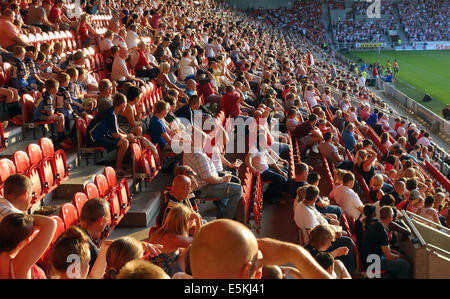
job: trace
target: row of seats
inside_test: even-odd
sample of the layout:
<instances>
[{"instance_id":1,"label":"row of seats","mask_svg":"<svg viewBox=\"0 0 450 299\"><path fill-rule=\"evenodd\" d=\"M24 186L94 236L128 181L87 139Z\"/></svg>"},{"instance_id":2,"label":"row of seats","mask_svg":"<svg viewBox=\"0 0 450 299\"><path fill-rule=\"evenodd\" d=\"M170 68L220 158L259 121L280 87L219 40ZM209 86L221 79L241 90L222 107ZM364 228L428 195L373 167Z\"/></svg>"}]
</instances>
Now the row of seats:
<instances>
[{"instance_id":1,"label":"row of seats","mask_svg":"<svg viewBox=\"0 0 450 299\"><path fill-rule=\"evenodd\" d=\"M55 152L53 142L48 138L44 137L40 139L39 144L32 143L27 146L26 151L16 151L13 155L11 160L6 158L0 159L0 192L3 197L3 185L6 179L11 175L16 173L20 173L29 177L32 182L33 187L32 200L33 204L41 200L69 177L69 166L67 165L65 153L62 149Z\"/></svg>"}]
</instances>

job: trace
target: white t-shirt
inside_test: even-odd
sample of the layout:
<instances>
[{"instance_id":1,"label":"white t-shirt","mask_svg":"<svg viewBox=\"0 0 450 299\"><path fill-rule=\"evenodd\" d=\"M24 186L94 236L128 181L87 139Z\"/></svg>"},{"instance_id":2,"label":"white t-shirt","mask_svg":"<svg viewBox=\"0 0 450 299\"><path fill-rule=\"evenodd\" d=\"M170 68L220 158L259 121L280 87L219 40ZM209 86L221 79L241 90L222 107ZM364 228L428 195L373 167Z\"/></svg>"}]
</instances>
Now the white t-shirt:
<instances>
[{"instance_id":1,"label":"white t-shirt","mask_svg":"<svg viewBox=\"0 0 450 299\"><path fill-rule=\"evenodd\" d=\"M180 59L179 66L179 79L183 81L184 81L186 77L191 75L195 75L195 71L193 66L189 65L193 62L192 61L196 62L196 58L192 59L188 57L184 57Z\"/></svg>"},{"instance_id":2,"label":"white t-shirt","mask_svg":"<svg viewBox=\"0 0 450 299\"><path fill-rule=\"evenodd\" d=\"M127 47L131 49L132 48L137 47L138 42L140 41L139 36L137 33L131 30L130 29L127 33L126 41Z\"/></svg>"},{"instance_id":3,"label":"white t-shirt","mask_svg":"<svg viewBox=\"0 0 450 299\"><path fill-rule=\"evenodd\" d=\"M292 133L295 129L300 123L298 120L292 118L288 118L286 121L286 128Z\"/></svg>"},{"instance_id":4,"label":"white t-shirt","mask_svg":"<svg viewBox=\"0 0 450 299\"><path fill-rule=\"evenodd\" d=\"M267 154L268 154L266 150L260 152L253 147L254 148L250 150L250 154L252 159L252 164L259 173L262 173L268 169L269 169L269 166L267 162Z\"/></svg>"},{"instance_id":5,"label":"white t-shirt","mask_svg":"<svg viewBox=\"0 0 450 299\"><path fill-rule=\"evenodd\" d=\"M417 144L419 144L425 146L430 146L431 144L429 140L424 136L420 138L417 142Z\"/></svg>"},{"instance_id":6,"label":"white t-shirt","mask_svg":"<svg viewBox=\"0 0 450 299\"><path fill-rule=\"evenodd\" d=\"M0 223L3 219L3 218L10 214L17 213L22 213L24 212L20 210L13 206L8 200L1 198L0 199Z\"/></svg>"},{"instance_id":7,"label":"white t-shirt","mask_svg":"<svg viewBox=\"0 0 450 299\"><path fill-rule=\"evenodd\" d=\"M313 107L317 105L317 102L314 95L316 94L312 91L310 91L306 90L305 93L305 99L309 104L312 108Z\"/></svg>"},{"instance_id":8,"label":"white t-shirt","mask_svg":"<svg viewBox=\"0 0 450 299\"><path fill-rule=\"evenodd\" d=\"M302 201L296 205L294 213L294 220L297 226L297 227L301 229L303 238L304 244L306 244L308 240L308 236L307 231L312 229L318 225L323 224L328 224L328 222L324 216L319 212L318 212L314 206L308 206Z\"/></svg>"},{"instance_id":9,"label":"white t-shirt","mask_svg":"<svg viewBox=\"0 0 450 299\"><path fill-rule=\"evenodd\" d=\"M339 185L332 192L334 199L339 206L343 209L346 216L351 216L355 220L359 217L361 212L357 209L364 206L356 192L348 187L343 185Z\"/></svg>"},{"instance_id":10,"label":"white t-shirt","mask_svg":"<svg viewBox=\"0 0 450 299\"><path fill-rule=\"evenodd\" d=\"M129 74L125 60L121 58L117 55L114 60L112 67L111 78L112 81L122 81L127 80L127 77Z\"/></svg>"},{"instance_id":11,"label":"white t-shirt","mask_svg":"<svg viewBox=\"0 0 450 299\"><path fill-rule=\"evenodd\" d=\"M109 50L114 46L112 41L106 38L102 38L99 44L99 45L100 52L103 52Z\"/></svg>"}]
</instances>

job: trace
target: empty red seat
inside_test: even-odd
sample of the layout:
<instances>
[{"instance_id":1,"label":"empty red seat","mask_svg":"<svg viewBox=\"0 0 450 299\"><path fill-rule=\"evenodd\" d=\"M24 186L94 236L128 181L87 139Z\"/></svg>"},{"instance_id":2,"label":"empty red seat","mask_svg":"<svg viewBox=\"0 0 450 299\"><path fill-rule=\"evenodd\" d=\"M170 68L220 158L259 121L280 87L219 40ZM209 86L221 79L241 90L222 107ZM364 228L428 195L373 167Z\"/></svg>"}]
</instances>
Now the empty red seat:
<instances>
[{"instance_id":1,"label":"empty red seat","mask_svg":"<svg viewBox=\"0 0 450 299\"><path fill-rule=\"evenodd\" d=\"M88 198L85 193L80 192L76 192L78 193L75 193L73 199L72 198L72 203L75 207L77 211L79 217L81 217L81 212L84 205L88 200Z\"/></svg>"},{"instance_id":2,"label":"empty red seat","mask_svg":"<svg viewBox=\"0 0 450 299\"><path fill-rule=\"evenodd\" d=\"M40 163L43 159L43 154L40 146L36 144L32 143L28 145L26 150L30 159L30 163L33 165L35 165L40 164Z\"/></svg>"},{"instance_id":3,"label":"empty red seat","mask_svg":"<svg viewBox=\"0 0 450 299\"><path fill-rule=\"evenodd\" d=\"M42 178L43 178L42 170L40 165L31 165L30 167L25 174L25 175L29 177L32 183L32 202L33 204L39 201L45 196Z\"/></svg>"},{"instance_id":4,"label":"empty red seat","mask_svg":"<svg viewBox=\"0 0 450 299\"><path fill-rule=\"evenodd\" d=\"M65 226L64 223L60 217L55 215L49 216L56 221L57 225L56 230L54 234L51 242L49 246L40 259L37 263L41 266L46 270L48 270L49 266L49 260L48 260L51 249L58 238L65 230Z\"/></svg>"},{"instance_id":5,"label":"empty red seat","mask_svg":"<svg viewBox=\"0 0 450 299\"><path fill-rule=\"evenodd\" d=\"M52 140L46 137L42 137L39 141L39 145L41 149L43 157L53 157L55 152L54 150L54 146Z\"/></svg>"},{"instance_id":6,"label":"empty red seat","mask_svg":"<svg viewBox=\"0 0 450 299\"><path fill-rule=\"evenodd\" d=\"M117 178L115 170L110 166L106 166L108 167L105 167L104 171L103 175L104 174L108 182L108 185L110 189L111 189L117 185Z\"/></svg>"},{"instance_id":7,"label":"empty red seat","mask_svg":"<svg viewBox=\"0 0 450 299\"><path fill-rule=\"evenodd\" d=\"M84 191L88 199L96 198L100 197L98 189L96 185L92 183L87 183L84 188Z\"/></svg>"},{"instance_id":8,"label":"empty red seat","mask_svg":"<svg viewBox=\"0 0 450 299\"><path fill-rule=\"evenodd\" d=\"M107 199L110 206L111 217L111 221L112 227L116 227L123 217L122 211L119 199L118 190L117 188L113 188L111 195L108 199Z\"/></svg>"},{"instance_id":9,"label":"empty red seat","mask_svg":"<svg viewBox=\"0 0 450 299\"><path fill-rule=\"evenodd\" d=\"M99 197L104 198L108 197L110 194L110 190L107 179L103 174L97 174L95 177L94 182L95 180L95 185L97 186L99 194Z\"/></svg>"},{"instance_id":10,"label":"empty red seat","mask_svg":"<svg viewBox=\"0 0 450 299\"><path fill-rule=\"evenodd\" d=\"M122 179L118 187L119 202L120 204L121 210L121 214L124 215L128 212L131 207L131 203L132 197L130 191L129 192L128 182L126 179Z\"/></svg>"},{"instance_id":11,"label":"empty red seat","mask_svg":"<svg viewBox=\"0 0 450 299\"><path fill-rule=\"evenodd\" d=\"M70 167L67 164L65 152L62 150L58 150L54 155L54 166L55 176L57 180L58 185L59 184L67 179L68 180Z\"/></svg>"},{"instance_id":12,"label":"empty red seat","mask_svg":"<svg viewBox=\"0 0 450 299\"><path fill-rule=\"evenodd\" d=\"M28 154L23 151L16 151L13 155L12 159L16 167L16 172L19 173L23 174L28 170L31 165L30 160Z\"/></svg>"},{"instance_id":13,"label":"empty red seat","mask_svg":"<svg viewBox=\"0 0 450 299\"><path fill-rule=\"evenodd\" d=\"M13 161L10 160L6 158L2 159L0 159L0 192L1 194L0 195L3 196L3 185L6 179L11 175L16 173L16 168L13 162Z\"/></svg>"},{"instance_id":14,"label":"empty red seat","mask_svg":"<svg viewBox=\"0 0 450 299\"><path fill-rule=\"evenodd\" d=\"M58 185L54 174L54 162L53 157L45 157L41 162L42 176L42 180L44 188L45 193L48 193L55 189Z\"/></svg>"},{"instance_id":15,"label":"empty red seat","mask_svg":"<svg viewBox=\"0 0 450 299\"><path fill-rule=\"evenodd\" d=\"M64 224L66 231L69 227L79 223L79 219L77 210L76 210L75 206L70 203L66 203L64 204L63 204L60 211L60 215L59 215Z\"/></svg>"}]
</instances>

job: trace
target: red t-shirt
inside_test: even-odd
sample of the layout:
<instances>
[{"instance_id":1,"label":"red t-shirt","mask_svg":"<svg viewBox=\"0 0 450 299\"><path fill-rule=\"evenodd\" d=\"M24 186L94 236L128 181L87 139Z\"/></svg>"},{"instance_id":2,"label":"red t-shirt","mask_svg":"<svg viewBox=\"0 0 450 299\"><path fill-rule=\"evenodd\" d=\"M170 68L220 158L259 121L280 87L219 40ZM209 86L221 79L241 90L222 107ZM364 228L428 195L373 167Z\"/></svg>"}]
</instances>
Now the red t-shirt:
<instances>
[{"instance_id":1,"label":"red t-shirt","mask_svg":"<svg viewBox=\"0 0 450 299\"><path fill-rule=\"evenodd\" d=\"M150 21L150 23L153 29L157 29L159 25L160 17L158 14L155 14Z\"/></svg>"},{"instance_id":2,"label":"red t-shirt","mask_svg":"<svg viewBox=\"0 0 450 299\"><path fill-rule=\"evenodd\" d=\"M79 33L79 37L80 41L84 41L88 39L89 38L88 31L89 33L86 22L82 22L81 24L80 22L78 33Z\"/></svg>"},{"instance_id":3,"label":"red t-shirt","mask_svg":"<svg viewBox=\"0 0 450 299\"><path fill-rule=\"evenodd\" d=\"M293 136L294 134L295 138L301 138L306 136L314 129L310 122L308 121L306 121L301 124L293 131Z\"/></svg>"},{"instance_id":4,"label":"red t-shirt","mask_svg":"<svg viewBox=\"0 0 450 299\"><path fill-rule=\"evenodd\" d=\"M53 6L48 16L48 20L52 23L55 23L58 18L62 15L63 15L63 13L61 9L59 7Z\"/></svg>"},{"instance_id":5,"label":"red t-shirt","mask_svg":"<svg viewBox=\"0 0 450 299\"><path fill-rule=\"evenodd\" d=\"M209 83L200 83L198 86L199 95L203 95L205 99L212 94L214 94L214 90L211 84L211 83L207 82Z\"/></svg>"},{"instance_id":6,"label":"red t-shirt","mask_svg":"<svg viewBox=\"0 0 450 299\"><path fill-rule=\"evenodd\" d=\"M225 112L225 117L233 117L238 116L240 115L239 100L240 97L238 93L234 92L236 93L230 94L226 94L222 96L221 103L221 107Z\"/></svg>"},{"instance_id":7,"label":"red t-shirt","mask_svg":"<svg viewBox=\"0 0 450 299\"><path fill-rule=\"evenodd\" d=\"M139 49L138 51L139 55L139 59L136 65L135 66L135 71L143 69L143 68L149 64L147 59L145 55L142 50Z\"/></svg>"}]
</instances>

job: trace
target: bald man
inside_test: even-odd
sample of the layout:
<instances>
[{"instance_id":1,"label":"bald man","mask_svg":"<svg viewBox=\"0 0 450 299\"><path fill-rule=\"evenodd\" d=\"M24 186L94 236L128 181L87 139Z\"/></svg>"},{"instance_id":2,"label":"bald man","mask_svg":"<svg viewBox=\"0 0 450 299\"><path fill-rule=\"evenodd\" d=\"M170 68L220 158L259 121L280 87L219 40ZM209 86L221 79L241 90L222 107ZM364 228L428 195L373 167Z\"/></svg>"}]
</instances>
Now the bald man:
<instances>
[{"instance_id":1,"label":"bald man","mask_svg":"<svg viewBox=\"0 0 450 299\"><path fill-rule=\"evenodd\" d=\"M189 199L192 190L191 183L191 179L186 175L177 175L173 180L172 185L170 191L165 193L162 199L163 201L161 204L160 211L156 221L157 226L161 226L164 221L167 214L171 208L177 205L182 204L186 205L189 209L194 210Z\"/></svg>"},{"instance_id":2,"label":"bald man","mask_svg":"<svg viewBox=\"0 0 450 299\"><path fill-rule=\"evenodd\" d=\"M211 222L203 226L196 235L192 243L189 254L190 268L192 275L195 279L246 279L261 278L261 267L268 265L276 265L293 264L303 277L307 279L327 278L331 277L314 259L303 247L291 243L283 242L267 238L257 240L251 231L244 225L238 222L228 219L220 219Z\"/></svg>"}]
</instances>

